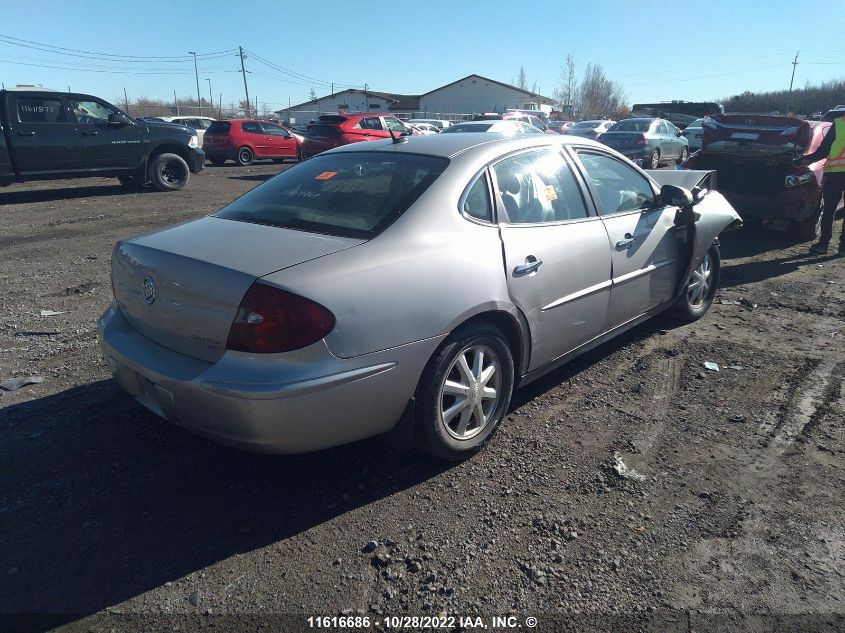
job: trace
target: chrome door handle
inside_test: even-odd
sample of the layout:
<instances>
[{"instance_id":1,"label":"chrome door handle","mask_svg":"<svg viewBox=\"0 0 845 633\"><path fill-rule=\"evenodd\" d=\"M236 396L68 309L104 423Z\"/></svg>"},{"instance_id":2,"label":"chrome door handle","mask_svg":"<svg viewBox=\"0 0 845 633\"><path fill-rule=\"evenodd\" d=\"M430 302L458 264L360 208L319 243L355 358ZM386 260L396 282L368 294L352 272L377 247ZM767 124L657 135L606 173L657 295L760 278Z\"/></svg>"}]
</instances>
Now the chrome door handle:
<instances>
[{"instance_id":1,"label":"chrome door handle","mask_svg":"<svg viewBox=\"0 0 845 633\"><path fill-rule=\"evenodd\" d=\"M626 250L631 248L637 239L633 237L629 234L623 239L619 240L616 244L616 248L619 250Z\"/></svg>"},{"instance_id":2,"label":"chrome door handle","mask_svg":"<svg viewBox=\"0 0 845 633\"><path fill-rule=\"evenodd\" d=\"M514 276L524 276L536 272L543 263L542 259L537 259L533 256L527 256L524 264L517 265L513 270Z\"/></svg>"}]
</instances>

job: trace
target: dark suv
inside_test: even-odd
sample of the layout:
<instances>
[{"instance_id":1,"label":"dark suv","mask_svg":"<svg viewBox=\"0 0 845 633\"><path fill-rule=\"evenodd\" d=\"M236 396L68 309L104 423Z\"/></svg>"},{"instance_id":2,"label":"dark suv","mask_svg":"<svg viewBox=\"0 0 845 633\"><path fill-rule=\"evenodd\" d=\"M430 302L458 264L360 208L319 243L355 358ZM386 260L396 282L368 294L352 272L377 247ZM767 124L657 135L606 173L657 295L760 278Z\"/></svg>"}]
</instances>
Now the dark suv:
<instances>
[{"instance_id":1,"label":"dark suv","mask_svg":"<svg viewBox=\"0 0 845 633\"><path fill-rule=\"evenodd\" d=\"M390 131L397 135L410 135L414 133L395 116L371 113L353 114L344 114L321 115L315 122L308 125L305 139L302 150L303 159L339 146L356 142L375 140L391 137Z\"/></svg>"}]
</instances>

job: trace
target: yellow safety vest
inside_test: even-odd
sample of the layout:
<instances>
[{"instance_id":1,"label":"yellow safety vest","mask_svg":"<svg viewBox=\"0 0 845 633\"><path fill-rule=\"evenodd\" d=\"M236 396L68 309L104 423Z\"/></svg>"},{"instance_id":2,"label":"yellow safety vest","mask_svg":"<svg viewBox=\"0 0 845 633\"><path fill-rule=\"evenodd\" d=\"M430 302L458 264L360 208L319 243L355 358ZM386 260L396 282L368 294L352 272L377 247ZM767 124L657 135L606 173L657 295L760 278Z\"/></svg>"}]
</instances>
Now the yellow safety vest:
<instances>
[{"instance_id":1,"label":"yellow safety vest","mask_svg":"<svg viewBox=\"0 0 845 633\"><path fill-rule=\"evenodd\" d=\"M835 139L832 145L826 162L824 166L824 173L845 172L845 117L840 117L835 120L833 124L835 127Z\"/></svg>"}]
</instances>

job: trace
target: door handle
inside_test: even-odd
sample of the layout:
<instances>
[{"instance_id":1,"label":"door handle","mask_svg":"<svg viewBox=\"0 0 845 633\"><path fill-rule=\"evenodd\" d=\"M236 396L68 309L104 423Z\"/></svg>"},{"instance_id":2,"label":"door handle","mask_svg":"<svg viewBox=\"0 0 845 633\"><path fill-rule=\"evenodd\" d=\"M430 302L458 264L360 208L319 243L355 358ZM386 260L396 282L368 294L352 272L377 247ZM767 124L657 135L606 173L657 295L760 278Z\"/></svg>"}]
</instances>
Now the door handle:
<instances>
[{"instance_id":1,"label":"door handle","mask_svg":"<svg viewBox=\"0 0 845 633\"><path fill-rule=\"evenodd\" d=\"M513 273L515 277L524 276L536 272L543 263L542 259L536 259L533 255L529 255L525 260L524 264L517 265L513 270Z\"/></svg>"},{"instance_id":2,"label":"door handle","mask_svg":"<svg viewBox=\"0 0 845 633\"><path fill-rule=\"evenodd\" d=\"M99 134L100 133L96 130L85 130L87 131L82 131L82 135L89 136L95 136Z\"/></svg>"},{"instance_id":3,"label":"door handle","mask_svg":"<svg viewBox=\"0 0 845 633\"><path fill-rule=\"evenodd\" d=\"M34 131L19 131L18 134L20 136L33 136L37 133Z\"/></svg>"},{"instance_id":4,"label":"door handle","mask_svg":"<svg viewBox=\"0 0 845 633\"><path fill-rule=\"evenodd\" d=\"M619 250L627 250L631 248L634 244L636 240L631 234L626 234L624 239L619 240L616 244L616 248Z\"/></svg>"}]
</instances>

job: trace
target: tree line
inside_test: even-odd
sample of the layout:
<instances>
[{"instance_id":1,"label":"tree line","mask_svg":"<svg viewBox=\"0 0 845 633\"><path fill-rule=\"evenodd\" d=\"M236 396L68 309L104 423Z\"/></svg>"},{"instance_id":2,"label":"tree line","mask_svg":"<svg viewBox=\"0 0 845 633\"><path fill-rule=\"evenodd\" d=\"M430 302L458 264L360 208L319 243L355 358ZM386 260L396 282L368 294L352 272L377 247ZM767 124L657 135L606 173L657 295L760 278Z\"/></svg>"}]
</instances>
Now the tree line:
<instances>
[{"instance_id":1,"label":"tree line","mask_svg":"<svg viewBox=\"0 0 845 633\"><path fill-rule=\"evenodd\" d=\"M749 91L720 100L726 112L739 112L758 113L771 112L790 113L807 116L816 113L824 113L837 105L845 105L845 79L833 79L814 86L807 84L804 88L792 90L791 95L788 90L784 90L756 93Z\"/></svg>"}]
</instances>

